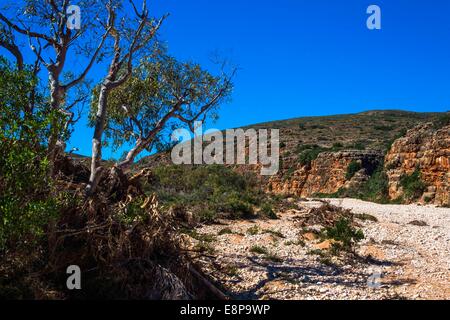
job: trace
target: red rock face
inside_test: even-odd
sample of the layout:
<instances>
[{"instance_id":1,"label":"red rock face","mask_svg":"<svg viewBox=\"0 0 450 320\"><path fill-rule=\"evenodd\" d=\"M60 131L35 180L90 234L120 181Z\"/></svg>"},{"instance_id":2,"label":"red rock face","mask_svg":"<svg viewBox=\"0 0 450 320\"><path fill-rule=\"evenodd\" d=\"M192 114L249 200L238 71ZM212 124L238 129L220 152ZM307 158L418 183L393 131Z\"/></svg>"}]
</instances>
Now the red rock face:
<instances>
[{"instance_id":1,"label":"red rock face","mask_svg":"<svg viewBox=\"0 0 450 320\"><path fill-rule=\"evenodd\" d=\"M439 205L450 205L450 125L437 130L430 124L424 124L408 131L405 137L400 138L395 141L385 158L385 166L389 181L389 196L393 199L398 198L404 194L399 182L402 175L408 175L418 168L421 173L421 178L428 187L420 199L421 202L427 202Z\"/></svg>"},{"instance_id":2,"label":"red rock face","mask_svg":"<svg viewBox=\"0 0 450 320\"><path fill-rule=\"evenodd\" d=\"M337 192L340 188L349 186L349 184L364 181L367 177L367 171L373 171L382 160L382 154L374 151L364 151L348 150L350 151L328 152L322 152L310 165L302 166L298 166L290 178L284 181L277 177L273 177L269 182L268 190L277 193L294 194L299 196L306 197L319 193L329 194ZM363 169L359 172L350 180L346 179L347 168L352 161L356 161L360 163Z\"/></svg>"}]
</instances>

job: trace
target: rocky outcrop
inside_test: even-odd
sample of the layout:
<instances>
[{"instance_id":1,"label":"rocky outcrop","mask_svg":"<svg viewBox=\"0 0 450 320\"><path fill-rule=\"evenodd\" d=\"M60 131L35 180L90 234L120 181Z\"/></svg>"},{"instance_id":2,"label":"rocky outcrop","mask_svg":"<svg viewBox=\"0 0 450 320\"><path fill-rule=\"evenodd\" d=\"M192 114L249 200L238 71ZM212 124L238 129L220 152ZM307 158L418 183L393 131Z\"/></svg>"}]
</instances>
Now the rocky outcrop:
<instances>
[{"instance_id":1,"label":"rocky outcrop","mask_svg":"<svg viewBox=\"0 0 450 320\"><path fill-rule=\"evenodd\" d=\"M321 152L318 157L309 164L304 166L298 166L289 178L285 179L278 177L274 177L269 181L268 190L276 193L293 194L304 197L310 196L318 193L329 194L337 192L342 187L347 188L351 186L353 187L367 180L372 173L383 160L382 153L374 151L347 150L349 151L329 152ZM347 171L349 166L353 162L359 163L361 169L350 179L346 178Z\"/></svg>"},{"instance_id":2,"label":"rocky outcrop","mask_svg":"<svg viewBox=\"0 0 450 320\"><path fill-rule=\"evenodd\" d=\"M400 181L402 176L409 175L413 173L416 169L420 170L420 177L427 187L420 200L422 202L433 203L439 205L450 205L450 126L446 126L440 129L435 129L431 123L418 126L408 131L405 136L396 140L387 154L385 158L385 166L389 182L389 195L392 200L403 196L403 190Z\"/></svg>"}]
</instances>

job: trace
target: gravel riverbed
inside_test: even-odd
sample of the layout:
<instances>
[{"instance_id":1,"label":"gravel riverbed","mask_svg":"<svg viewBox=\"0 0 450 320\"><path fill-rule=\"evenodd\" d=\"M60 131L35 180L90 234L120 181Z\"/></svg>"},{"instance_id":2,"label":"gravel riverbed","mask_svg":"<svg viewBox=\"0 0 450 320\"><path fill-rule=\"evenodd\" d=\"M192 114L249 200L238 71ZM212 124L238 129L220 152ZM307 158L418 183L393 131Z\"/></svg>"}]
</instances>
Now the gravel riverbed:
<instances>
[{"instance_id":1,"label":"gravel riverbed","mask_svg":"<svg viewBox=\"0 0 450 320\"><path fill-rule=\"evenodd\" d=\"M378 221L364 220L358 221L359 228L363 230L365 237L359 244L356 250L356 258L342 258L326 256L321 253L323 242L301 228L298 222L311 208L321 206L323 202L312 200L297 202L295 208L277 213L279 220L242 220L234 221L224 220L217 224L201 226L196 231L207 238L207 251L193 256L198 266L231 297L237 299L450 299L450 209L416 205L382 205L354 199L325 199L334 205L351 210L356 214L368 214L374 216ZM198 244L197 240L191 239L192 245Z\"/></svg>"}]
</instances>

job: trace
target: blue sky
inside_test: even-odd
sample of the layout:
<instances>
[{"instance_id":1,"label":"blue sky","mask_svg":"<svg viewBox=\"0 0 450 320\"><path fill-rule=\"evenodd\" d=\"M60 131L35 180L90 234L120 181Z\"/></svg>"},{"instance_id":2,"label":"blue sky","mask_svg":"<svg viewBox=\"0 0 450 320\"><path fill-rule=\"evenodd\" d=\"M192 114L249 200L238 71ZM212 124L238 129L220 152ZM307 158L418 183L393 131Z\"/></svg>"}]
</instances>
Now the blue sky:
<instances>
[{"instance_id":1,"label":"blue sky","mask_svg":"<svg viewBox=\"0 0 450 320\"><path fill-rule=\"evenodd\" d=\"M445 111L450 109L450 1L444 0L427 1L423 0L308 0L228 0L224 1L200 0L151 0L151 9L158 15L168 12L170 16L161 29L161 39L167 42L171 54L182 60L192 60L203 64L208 67L210 54L217 50L241 67L235 79L235 89L230 103L222 107L219 121L212 126L220 129L273 120L303 116L358 112L371 109L403 109L417 111ZM80 153L89 155L92 129L86 127L83 119L77 126L76 133L70 140L70 145L80 148ZM380 5L382 13L382 30L371 30L366 29L366 8L372 4ZM105 151L105 159L112 156L110 152Z\"/></svg>"},{"instance_id":2,"label":"blue sky","mask_svg":"<svg viewBox=\"0 0 450 320\"><path fill-rule=\"evenodd\" d=\"M307 1L291 0L269 1L203 1L167 1L163 8L173 14L161 31L173 53L180 58L189 58L202 61L209 51L216 48L229 55L242 69L237 76L233 102L223 108L217 127L231 127L258 122L299 116L354 112L370 109L397 108L419 111L444 110L450 109L450 1L442 1L406 1L393 0L385 1ZM378 4L382 11L382 31L371 31L366 28L366 7L371 4Z\"/></svg>"}]
</instances>

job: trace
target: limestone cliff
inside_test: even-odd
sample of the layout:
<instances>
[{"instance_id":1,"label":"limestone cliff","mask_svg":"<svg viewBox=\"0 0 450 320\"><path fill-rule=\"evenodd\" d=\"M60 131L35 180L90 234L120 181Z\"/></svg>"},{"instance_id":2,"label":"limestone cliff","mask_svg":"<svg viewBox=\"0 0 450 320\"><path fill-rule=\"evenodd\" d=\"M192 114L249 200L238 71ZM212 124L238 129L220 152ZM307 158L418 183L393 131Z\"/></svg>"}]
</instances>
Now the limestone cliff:
<instances>
[{"instance_id":1,"label":"limestone cliff","mask_svg":"<svg viewBox=\"0 0 450 320\"><path fill-rule=\"evenodd\" d=\"M408 131L405 136L396 140L388 152L385 158L385 166L389 182L389 196L393 199L397 198L403 195L403 189L400 182L402 176L409 175L417 169L420 170L420 176L427 188L420 199L421 202L433 203L439 205L450 205L450 126L446 126L440 129L435 129L431 123L420 125Z\"/></svg>"},{"instance_id":2,"label":"limestone cliff","mask_svg":"<svg viewBox=\"0 0 450 320\"><path fill-rule=\"evenodd\" d=\"M383 156L380 152L374 151L346 150L348 151L328 152L321 152L318 157L309 164L303 166L298 165L290 177L284 179L280 177L274 177L269 181L268 190L277 193L293 194L304 197L310 196L319 193L329 194L337 192L340 188L344 188L364 182L382 161ZM349 166L353 162L359 163L360 170L353 175L350 180L346 178L347 171Z\"/></svg>"}]
</instances>

